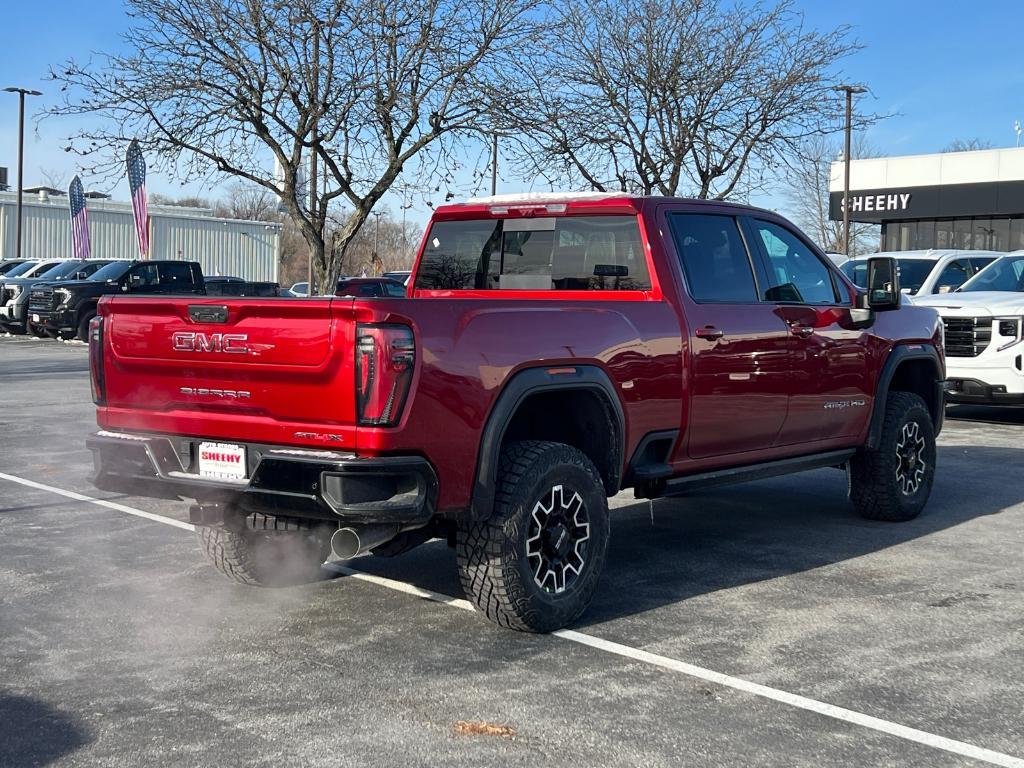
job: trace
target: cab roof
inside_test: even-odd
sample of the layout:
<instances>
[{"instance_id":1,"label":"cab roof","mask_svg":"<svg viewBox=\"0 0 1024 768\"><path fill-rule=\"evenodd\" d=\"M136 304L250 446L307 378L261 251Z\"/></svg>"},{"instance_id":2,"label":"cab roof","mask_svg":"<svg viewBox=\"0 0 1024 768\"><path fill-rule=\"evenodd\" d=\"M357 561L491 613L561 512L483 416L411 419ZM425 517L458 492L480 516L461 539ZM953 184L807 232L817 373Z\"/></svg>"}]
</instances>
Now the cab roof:
<instances>
[{"instance_id":1,"label":"cab roof","mask_svg":"<svg viewBox=\"0 0 1024 768\"><path fill-rule=\"evenodd\" d=\"M448 219L461 219L480 216L535 215L596 212L605 213L638 213L646 203L656 201L675 201L704 206L720 208L731 208L741 211L772 212L742 204L716 200L674 197L637 195L621 192L575 191L571 192L525 192L486 196L472 197L464 201L439 206L435 211L435 218Z\"/></svg>"}]
</instances>

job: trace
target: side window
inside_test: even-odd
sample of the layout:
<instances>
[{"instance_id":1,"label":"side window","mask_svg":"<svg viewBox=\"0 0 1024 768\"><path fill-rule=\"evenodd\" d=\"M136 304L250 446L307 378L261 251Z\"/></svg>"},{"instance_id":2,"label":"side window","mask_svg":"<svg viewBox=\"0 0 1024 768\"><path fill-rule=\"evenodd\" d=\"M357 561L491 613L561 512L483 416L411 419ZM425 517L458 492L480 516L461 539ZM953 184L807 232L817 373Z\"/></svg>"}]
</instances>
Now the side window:
<instances>
[{"instance_id":1,"label":"side window","mask_svg":"<svg viewBox=\"0 0 1024 768\"><path fill-rule=\"evenodd\" d=\"M768 283L763 288L763 300L771 302L818 304L833 304L839 301L829 269L797 236L782 226L770 222L754 219L751 224L765 254Z\"/></svg>"},{"instance_id":2,"label":"side window","mask_svg":"<svg viewBox=\"0 0 1024 768\"><path fill-rule=\"evenodd\" d=\"M991 257L983 258L976 257L969 260L971 264L971 273L972 275L976 273L992 262L995 259Z\"/></svg>"},{"instance_id":3,"label":"side window","mask_svg":"<svg viewBox=\"0 0 1024 768\"><path fill-rule=\"evenodd\" d=\"M159 265L159 277L161 286L171 288L192 285L192 278L191 265L186 262L168 262Z\"/></svg>"},{"instance_id":4,"label":"side window","mask_svg":"<svg viewBox=\"0 0 1024 768\"><path fill-rule=\"evenodd\" d=\"M947 264L937 279L935 291L938 293L945 293L953 291L965 282L973 273L969 266L967 260L954 260Z\"/></svg>"},{"instance_id":5,"label":"side window","mask_svg":"<svg viewBox=\"0 0 1024 768\"><path fill-rule=\"evenodd\" d=\"M381 295L380 285L375 283L364 283L366 284L359 285L357 289L357 295L361 297L377 297Z\"/></svg>"},{"instance_id":6,"label":"side window","mask_svg":"<svg viewBox=\"0 0 1024 768\"><path fill-rule=\"evenodd\" d=\"M750 261L735 218L730 216L681 213L669 215L670 226L683 268L691 298L699 302L754 303L758 301L757 292Z\"/></svg>"},{"instance_id":7,"label":"side window","mask_svg":"<svg viewBox=\"0 0 1024 768\"><path fill-rule=\"evenodd\" d=\"M407 294L405 287L401 285L388 283L385 286L387 296L392 297L405 297Z\"/></svg>"},{"instance_id":8,"label":"side window","mask_svg":"<svg viewBox=\"0 0 1024 768\"><path fill-rule=\"evenodd\" d=\"M130 275L130 286L137 290L157 286L159 281L157 266L154 264L143 264L132 268Z\"/></svg>"}]
</instances>

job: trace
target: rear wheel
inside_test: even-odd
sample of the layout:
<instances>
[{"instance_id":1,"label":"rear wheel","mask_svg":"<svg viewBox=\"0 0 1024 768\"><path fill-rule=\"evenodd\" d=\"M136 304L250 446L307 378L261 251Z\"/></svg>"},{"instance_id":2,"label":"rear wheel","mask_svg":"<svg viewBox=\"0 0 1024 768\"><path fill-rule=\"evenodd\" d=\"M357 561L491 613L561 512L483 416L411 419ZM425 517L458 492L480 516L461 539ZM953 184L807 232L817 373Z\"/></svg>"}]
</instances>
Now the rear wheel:
<instances>
[{"instance_id":1,"label":"rear wheel","mask_svg":"<svg viewBox=\"0 0 1024 768\"><path fill-rule=\"evenodd\" d=\"M245 520L239 520L236 526L201 526L197 528L197 534L204 553L217 570L230 579L242 584L273 587L291 586L321 580L325 575L321 567L329 553L329 539L316 530L256 530Z\"/></svg>"},{"instance_id":2,"label":"rear wheel","mask_svg":"<svg viewBox=\"0 0 1024 768\"><path fill-rule=\"evenodd\" d=\"M579 450L556 442L524 441L511 444L503 452L499 470L495 509L487 520L461 525L455 541L462 586L468 598L490 619L500 625L522 631L547 632L559 629L576 619L589 605L605 560L609 536L609 514L602 479L590 459Z\"/></svg>"},{"instance_id":3,"label":"rear wheel","mask_svg":"<svg viewBox=\"0 0 1024 768\"><path fill-rule=\"evenodd\" d=\"M929 497L934 478L936 459L935 435L930 413L923 399L914 393L894 392L888 396L880 440L876 448L863 450L849 463L850 499L860 515L868 519L888 521L905 521L916 517L924 507Z\"/></svg>"}]
</instances>

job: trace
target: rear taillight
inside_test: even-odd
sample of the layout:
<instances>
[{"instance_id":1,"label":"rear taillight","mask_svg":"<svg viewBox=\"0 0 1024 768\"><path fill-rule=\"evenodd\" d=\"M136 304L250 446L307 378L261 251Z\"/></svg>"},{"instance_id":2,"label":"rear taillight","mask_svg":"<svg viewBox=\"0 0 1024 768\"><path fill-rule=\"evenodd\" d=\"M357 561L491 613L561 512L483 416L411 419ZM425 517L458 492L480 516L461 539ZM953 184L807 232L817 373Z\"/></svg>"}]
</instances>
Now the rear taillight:
<instances>
[{"instance_id":1,"label":"rear taillight","mask_svg":"<svg viewBox=\"0 0 1024 768\"><path fill-rule=\"evenodd\" d=\"M394 426L400 420L409 392L415 364L415 344L411 328L401 325L369 324L358 324L356 335L356 363L355 367L358 423L367 426Z\"/></svg>"},{"instance_id":2,"label":"rear taillight","mask_svg":"<svg viewBox=\"0 0 1024 768\"><path fill-rule=\"evenodd\" d=\"M103 318L98 316L90 321L88 338L89 344L89 354L90 376L93 400L96 405L103 405L105 401L105 380L103 360Z\"/></svg>"}]
</instances>

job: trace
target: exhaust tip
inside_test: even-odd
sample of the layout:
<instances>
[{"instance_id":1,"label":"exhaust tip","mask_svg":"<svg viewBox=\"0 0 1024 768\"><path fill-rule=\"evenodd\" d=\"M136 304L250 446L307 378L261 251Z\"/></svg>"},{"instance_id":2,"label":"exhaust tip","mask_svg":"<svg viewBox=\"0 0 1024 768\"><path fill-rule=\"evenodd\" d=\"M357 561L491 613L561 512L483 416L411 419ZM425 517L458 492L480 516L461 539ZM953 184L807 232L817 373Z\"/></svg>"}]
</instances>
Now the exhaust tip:
<instances>
[{"instance_id":1,"label":"exhaust tip","mask_svg":"<svg viewBox=\"0 0 1024 768\"><path fill-rule=\"evenodd\" d=\"M331 547L332 551L337 558L343 560L349 560L357 556L361 551L361 541L358 532L352 528L340 528L332 535L331 542Z\"/></svg>"}]
</instances>

